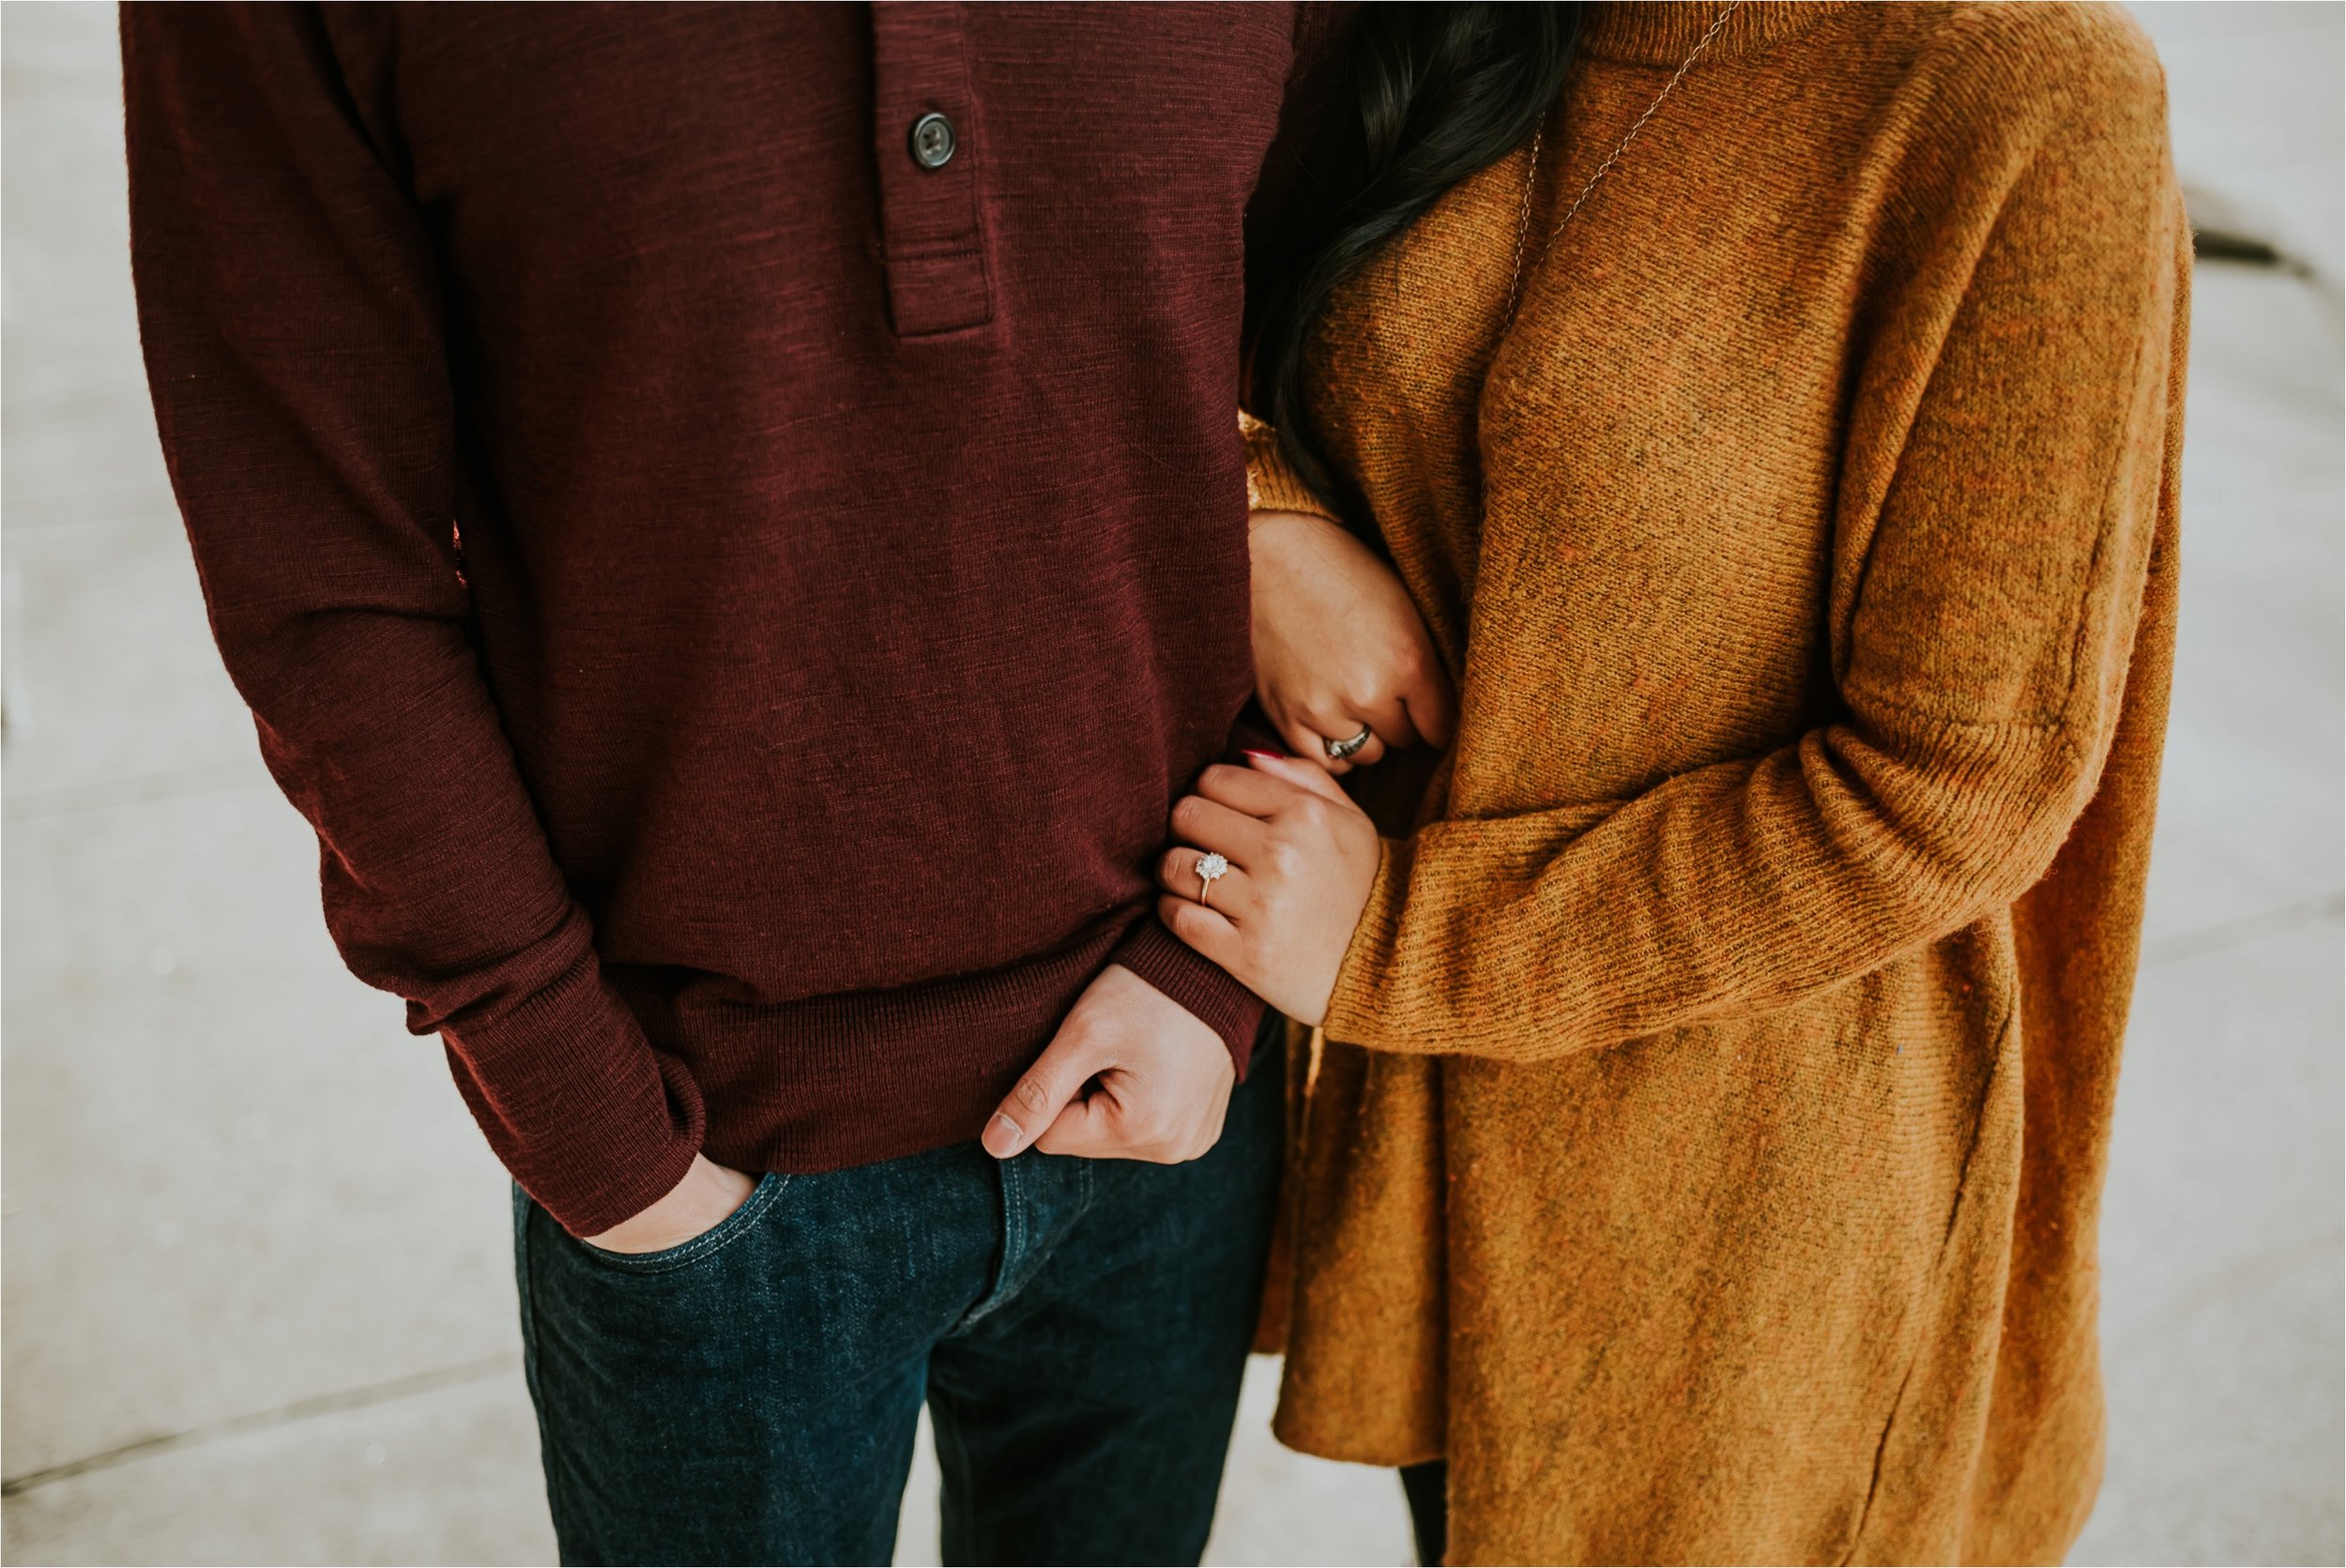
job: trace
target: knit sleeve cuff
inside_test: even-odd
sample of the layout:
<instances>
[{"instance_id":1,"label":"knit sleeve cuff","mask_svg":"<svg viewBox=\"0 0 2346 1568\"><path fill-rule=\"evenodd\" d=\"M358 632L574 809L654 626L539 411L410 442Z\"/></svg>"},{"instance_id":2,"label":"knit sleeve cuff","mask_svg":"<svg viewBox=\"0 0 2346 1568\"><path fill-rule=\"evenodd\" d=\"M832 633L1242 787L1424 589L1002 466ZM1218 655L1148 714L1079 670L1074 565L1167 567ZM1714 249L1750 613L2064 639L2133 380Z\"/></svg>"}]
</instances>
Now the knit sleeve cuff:
<instances>
[{"instance_id":1,"label":"knit sleeve cuff","mask_svg":"<svg viewBox=\"0 0 2346 1568\"><path fill-rule=\"evenodd\" d=\"M1412 839L1382 839L1379 869L1367 901L1340 964L1322 1026L1328 1039L1355 1044L1374 1037L1380 1002L1379 980L1396 944L1401 910L1409 881Z\"/></svg>"},{"instance_id":2,"label":"knit sleeve cuff","mask_svg":"<svg viewBox=\"0 0 2346 1568\"><path fill-rule=\"evenodd\" d=\"M1215 1030L1231 1054L1239 1080L1245 1080L1265 1004L1226 972L1182 943L1151 914L1137 921L1110 954L1109 962L1125 967Z\"/></svg>"},{"instance_id":3,"label":"knit sleeve cuff","mask_svg":"<svg viewBox=\"0 0 2346 1568\"><path fill-rule=\"evenodd\" d=\"M1275 429L1242 409L1238 411L1239 426L1246 448L1249 510L1291 511L1333 517L1330 508L1302 480L1281 452Z\"/></svg>"},{"instance_id":4,"label":"knit sleeve cuff","mask_svg":"<svg viewBox=\"0 0 2346 1568\"><path fill-rule=\"evenodd\" d=\"M457 1085L495 1150L519 1185L573 1236L597 1235L642 1211L681 1182L702 1145L706 1118L700 1090L682 1062L653 1048L635 1017L606 983L591 951L553 984L480 1026L448 1026L442 1033Z\"/></svg>"}]
</instances>

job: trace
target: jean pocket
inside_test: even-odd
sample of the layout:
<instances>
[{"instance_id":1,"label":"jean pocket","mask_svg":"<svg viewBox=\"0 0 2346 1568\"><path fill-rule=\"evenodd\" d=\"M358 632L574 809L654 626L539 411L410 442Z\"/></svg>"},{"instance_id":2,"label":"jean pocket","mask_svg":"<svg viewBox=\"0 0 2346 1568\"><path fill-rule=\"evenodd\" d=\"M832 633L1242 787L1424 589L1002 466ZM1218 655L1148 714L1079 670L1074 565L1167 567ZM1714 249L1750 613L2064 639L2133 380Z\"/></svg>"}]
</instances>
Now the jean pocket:
<instances>
[{"instance_id":1,"label":"jean pocket","mask_svg":"<svg viewBox=\"0 0 2346 1568\"><path fill-rule=\"evenodd\" d=\"M751 1193L738 1207L711 1228L676 1246L648 1253L624 1253L603 1249L582 1240L575 1241L578 1247L596 1261L615 1269L636 1273L659 1273L691 1266L706 1260L754 1225L761 1215L776 1201L793 1178L785 1172L763 1173Z\"/></svg>"}]
</instances>

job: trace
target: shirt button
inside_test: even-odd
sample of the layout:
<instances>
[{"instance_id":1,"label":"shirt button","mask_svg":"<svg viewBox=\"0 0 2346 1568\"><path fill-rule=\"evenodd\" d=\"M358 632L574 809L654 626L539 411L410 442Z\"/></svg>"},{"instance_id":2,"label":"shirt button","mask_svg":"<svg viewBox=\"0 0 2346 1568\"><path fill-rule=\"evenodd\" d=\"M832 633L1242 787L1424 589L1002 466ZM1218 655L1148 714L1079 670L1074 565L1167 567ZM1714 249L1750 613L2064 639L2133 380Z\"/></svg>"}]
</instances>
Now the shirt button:
<instances>
[{"instance_id":1,"label":"shirt button","mask_svg":"<svg viewBox=\"0 0 2346 1568\"><path fill-rule=\"evenodd\" d=\"M922 115L912 124L910 134L910 148L913 159L921 167L930 170L939 169L949 162L956 150L957 139L953 125L944 114L933 112Z\"/></svg>"}]
</instances>

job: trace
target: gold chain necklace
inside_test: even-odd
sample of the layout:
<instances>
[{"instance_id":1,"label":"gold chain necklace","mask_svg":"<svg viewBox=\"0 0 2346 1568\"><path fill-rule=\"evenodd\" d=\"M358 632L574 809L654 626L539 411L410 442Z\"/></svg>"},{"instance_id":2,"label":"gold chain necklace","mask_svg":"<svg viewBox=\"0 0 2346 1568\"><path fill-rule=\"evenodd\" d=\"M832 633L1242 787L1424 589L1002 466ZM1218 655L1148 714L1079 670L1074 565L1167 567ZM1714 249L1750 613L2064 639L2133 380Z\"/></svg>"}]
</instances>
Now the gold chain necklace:
<instances>
[{"instance_id":1,"label":"gold chain necklace","mask_svg":"<svg viewBox=\"0 0 2346 1568\"><path fill-rule=\"evenodd\" d=\"M1600 162L1544 243L1539 262L1543 263L1555 241L1610 171L1713 42L1744 0L1728 0L1711 25L1645 111L1639 115L1611 152ZM1512 324L1519 304L1526 243L1528 238L1533 195L1545 130L1535 132L1525 179L1505 323Z\"/></svg>"}]
</instances>

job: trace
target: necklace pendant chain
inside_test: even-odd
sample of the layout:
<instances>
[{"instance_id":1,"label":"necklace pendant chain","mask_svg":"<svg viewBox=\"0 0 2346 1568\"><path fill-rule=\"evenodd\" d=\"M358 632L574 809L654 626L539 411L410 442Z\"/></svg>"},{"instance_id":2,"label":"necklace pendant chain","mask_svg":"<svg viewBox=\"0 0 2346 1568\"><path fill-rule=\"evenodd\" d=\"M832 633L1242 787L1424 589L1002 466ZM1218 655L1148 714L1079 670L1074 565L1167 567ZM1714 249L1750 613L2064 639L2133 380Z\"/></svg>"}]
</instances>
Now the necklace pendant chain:
<instances>
[{"instance_id":1,"label":"necklace pendant chain","mask_svg":"<svg viewBox=\"0 0 2346 1568\"><path fill-rule=\"evenodd\" d=\"M1729 0L1665 85L1607 155L1598 164L1543 244L1539 261L1544 262L1549 250L1612 169L1714 40L1744 0ZM1544 138L1544 130L1534 133L1525 182L1505 322L1511 325L1518 310L1532 203Z\"/></svg>"}]
</instances>

